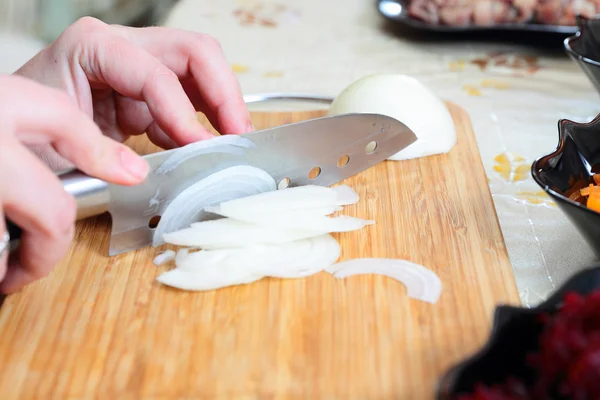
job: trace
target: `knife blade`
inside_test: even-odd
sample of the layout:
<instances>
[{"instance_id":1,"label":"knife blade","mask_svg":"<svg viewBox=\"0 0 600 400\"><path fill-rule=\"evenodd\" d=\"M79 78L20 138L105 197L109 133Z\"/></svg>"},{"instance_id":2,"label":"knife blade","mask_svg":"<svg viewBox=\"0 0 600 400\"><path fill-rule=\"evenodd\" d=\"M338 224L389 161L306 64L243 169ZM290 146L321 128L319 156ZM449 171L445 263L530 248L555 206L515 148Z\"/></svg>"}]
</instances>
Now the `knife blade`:
<instances>
[{"instance_id":1,"label":"knife blade","mask_svg":"<svg viewBox=\"0 0 600 400\"><path fill-rule=\"evenodd\" d=\"M284 186L317 185L330 186L378 164L416 141L416 135L400 121L383 115L354 113L313 119L240 135L249 144L240 151L220 151L226 147L215 146L214 151L194 154L192 145L144 156L151 169L145 181L135 186L113 185L75 170L59 175L64 189L75 197L77 204L77 220L83 219L108 212L112 219L109 255L112 256L149 246L153 239L153 229L151 221L159 217L170 201L185 188L216 171L235 165L250 165L264 170L272 176L280 188ZM12 242L20 237L20 228L7 220ZM319 176L309 176L312 170L320 171ZM180 160L174 165L168 161L174 159Z\"/></svg>"}]
</instances>

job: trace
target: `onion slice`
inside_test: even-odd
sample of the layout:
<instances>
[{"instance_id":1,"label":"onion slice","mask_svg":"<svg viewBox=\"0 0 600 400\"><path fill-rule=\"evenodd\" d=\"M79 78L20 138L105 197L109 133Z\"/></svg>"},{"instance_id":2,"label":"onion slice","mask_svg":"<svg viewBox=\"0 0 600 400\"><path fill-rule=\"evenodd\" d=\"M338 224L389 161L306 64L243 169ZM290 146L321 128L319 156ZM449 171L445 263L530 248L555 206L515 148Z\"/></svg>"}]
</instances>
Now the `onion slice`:
<instances>
[{"instance_id":1,"label":"onion slice","mask_svg":"<svg viewBox=\"0 0 600 400\"><path fill-rule=\"evenodd\" d=\"M165 174L171 171L181 164L189 159L202 154L213 153L228 153L238 155L244 155L244 148L255 147L255 143L238 135L222 135L206 140L195 142L180 148L169 157L155 170L155 174Z\"/></svg>"},{"instance_id":2,"label":"onion slice","mask_svg":"<svg viewBox=\"0 0 600 400\"><path fill-rule=\"evenodd\" d=\"M207 207L206 211L217 214L236 218L241 215L258 214L267 214L275 212L297 210L323 208L353 204L358 202L359 197L350 186L342 185L334 188L312 185L306 185L268 192L224 202L215 206Z\"/></svg>"},{"instance_id":3,"label":"onion slice","mask_svg":"<svg viewBox=\"0 0 600 400\"><path fill-rule=\"evenodd\" d=\"M154 247L164 244L163 235L189 226L194 222L198 222L209 215L203 210L207 207L226 201L239 198L243 198L257 194L276 190L276 184L273 178L265 171L255 167L244 165L240 165L224 169L212 174L187 188L176 196L167 206L154 233L153 242Z\"/></svg>"},{"instance_id":4,"label":"onion slice","mask_svg":"<svg viewBox=\"0 0 600 400\"><path fill-rule=\"evenodd\" d=\"M441 294L442 288L442 284L437 274L423 266L405 260L397 259L371 258L359 258L338 263L330 266L325 270L337 278L342 279L352 275L375 274L383 275L402 282L406 286L408 296L420 300L431 303L436 303Z\"/></svg>"},{"instance_id":5,"label":"onion slice","mask_svg":"<svg viewBox=\"0 0 600 400\"><path fill-rule=\"evenodd\" d=\"M344 232L356 230L375 223L374 221L361 219L344 215L332 218L326 216L340 210L340 206L358 202L358 196L350 186L342 185L335 188L308 185L270 192L264 192L256 195L224 202L215 206L205 207L206 211L232 219L265 227L284 229L307 230L326 232Z\"/></svg>"},{"instance_id":6,"label":"onion slice","mask_svg":"<svg viewBox=\"0 0 600 400\"><path fill-rule=\"evenodd\" d=\"M158 266L164 263L172 260L175 259L176 254L175 251L171 250L167 250L157 255L153 260L154 265Z\"/></svg>"},{"instance_id":7,"label":"onion slice","mask_svg":"<svg viewBox=\"0 0 600 400\"><path fill-rule=\"evenodd\" d=\"M157 281L165 285L184 290L193 291L201 291L218 289L224 287L251 283L260 280L264 276L255 276L251 275L240 266L229 269L221 269L213 267L209 267L199 272L176 268L166 272L157 277Z\"/></svg>"},{"instance_id":8,"label":"onion slice","mask_svg":"<svg viewBox=\"0 0 600 400\"><path fill-rule=\"evenodd\" d=\"M290 229L309 230L327 232L347 232L361 229L368 225L373 225L376 221L362 219L344 215L333 217L318 214L308 211L291 211L287 213L255 214L232 214L221 212L219 214L229 218L266 227L284 229Z\"/></svg>"},{"instance_id":9,"label":"onion slice","mask_svg":"<svg viewBox=\"0 0 600 400\"><path fill-rule=\"evenodd\" d=\"M339 258L341 251L338 242L328 234L315 237L276 245L258 245L239 248L234 248L215 250L203 250L187 254L181 257L177 256L176 268L159 276L158 281L166 285L186 290L211 290L227 286L249 283L260 279L266 276L282 278L300 278L315 274L330 266Z\"/></svg>"},{"instance_id":10,"label":"onion slice","mask_svg":"<svg viewBox=\"0 0 600 400\"><path fill-rule=\"evenodd\" d=\"M266 227L226 218L221 219L192 223L191 227L168 233L163 235L165 242L180 246L198 247L204 249L212 249L238 247L244 247L257 244L275 244L289 242L321 235L328 233L325 231L293 229L283 229Z\"/></svg>"}]
</instances>

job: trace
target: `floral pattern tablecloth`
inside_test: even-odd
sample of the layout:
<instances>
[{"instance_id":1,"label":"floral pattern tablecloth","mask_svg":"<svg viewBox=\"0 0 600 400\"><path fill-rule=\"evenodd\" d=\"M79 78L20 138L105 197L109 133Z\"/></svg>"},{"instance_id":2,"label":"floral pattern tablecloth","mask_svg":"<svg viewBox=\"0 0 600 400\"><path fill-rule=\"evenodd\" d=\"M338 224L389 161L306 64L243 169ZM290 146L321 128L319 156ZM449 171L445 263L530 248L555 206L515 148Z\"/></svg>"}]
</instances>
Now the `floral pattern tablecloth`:
<instances>
[{"instance_id":1,"label":"floral pattern tablecloth","mask_svg":"<svg viewBox=\"0 0 600 400\"><path fill-rule=\"evenodd\" d=\"M375 0L281 0L277 1L241 0L180 0L163 25L211 34L219 40L240 81L245 94L272 92L300 92L334 96L352 81L366 74L380 72L404 73L417 77L443 98L461 105L470 114L523 304L534 306L573 273L596 260L591 250L557 207L532 180L529 170L534 159L553 150L558 143L557 121L563 117L577 121L588 121L600 113L600 99L582 72L562 52L538 50L531 46L473 41L439 41L409 40L392 28L378 13Z\"/></svg>"}]
</instances>

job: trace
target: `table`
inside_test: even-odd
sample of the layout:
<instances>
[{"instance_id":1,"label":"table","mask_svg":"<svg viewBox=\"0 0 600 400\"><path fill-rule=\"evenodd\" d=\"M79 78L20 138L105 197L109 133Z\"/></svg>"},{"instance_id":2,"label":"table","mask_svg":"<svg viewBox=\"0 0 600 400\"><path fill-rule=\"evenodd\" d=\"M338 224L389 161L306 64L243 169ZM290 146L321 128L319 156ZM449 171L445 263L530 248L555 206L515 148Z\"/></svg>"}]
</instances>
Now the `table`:
<instances>
[{"instance_id":1,"label":"table","mask_svg":"<svg viewBox=\"0 0 600 400\"><path fill-rule=\"evenodd\" d=\"M352 81L366 74L385 72L409 74L421 80L440 96L464 107L470 114L523 304L529 307L537 304L570 276L594 262L596 258L572 225L532 179L529 170L534 159L556 148L558 138L557 121L562 118L588 122L600 112L600 99L582 72L566 56L560 47L561 37L557 38L557 49L479 40L425 40L413 34L409 38L379 15L374 0L289 0L285 1L229 0L181 0L164 21L165 26L207 33L218 39L239 80L245 94L272 92L300 92L334 96Z\"/></svg>"}]
</instances>

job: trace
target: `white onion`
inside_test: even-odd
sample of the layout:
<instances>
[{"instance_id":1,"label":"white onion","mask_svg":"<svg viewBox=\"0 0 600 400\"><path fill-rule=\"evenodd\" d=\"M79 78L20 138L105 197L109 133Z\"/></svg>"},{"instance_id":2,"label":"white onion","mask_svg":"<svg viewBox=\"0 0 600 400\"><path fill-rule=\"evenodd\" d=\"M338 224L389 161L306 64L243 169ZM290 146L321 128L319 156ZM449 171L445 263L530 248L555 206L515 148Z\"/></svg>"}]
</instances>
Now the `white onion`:
<instances>
[{"instance_id":1,"label":"white onion","mask_svg":"<svg viewBox=\"0 0 600 400\"><path fill-rule=\"evenodd\" d=\"M331 265L326 271L340 279L355 275L372 274L377 274L386 276L401 282L406 286L408 296L420 300L431 303L436 303L441 294L442 288L442 283L438 276L432 271L423 266L405 260L397 259L371 258L360 258L346 261Z\"/></svg>"},{"instance_id":2,"label":"white onion","mask_svg":"<svg viewBox=\"0 0 600 400\"><path fill-rule=\"evenodd\" d=\"M252 283L263 278L263 276L254 276L247 273L243 266L235 266L231 269L224 269L209 267L200 273L178 268L173 269L164 273L157 277L157 281L165 285L188 291L195 291L212 290L230 286Z\"/></svg>"},{"instance_id":3,"label":"white onion","mask_svg":"<svg viewBox=\"0 0 600 400\"><path fill-rule=\"evenodd\" d=\"M341 251L338 242L329 235L325 234L320 236L276 245L258 245L236 248L213 250L203 250L188 254L184 257L178 258L176 268L161 275L157 279L164 284L186 290L211 290L223 287L253 282L266 276L282 278L300 278L315 274L325 269L338 259Z\"/></svg>"},{"instance_id":4,"label":"white onion","mask_svg":"<svg viewBox=\"0 0 600 400\"><path fill-rule=\"evenodd\" d=\"M153 261L154 265L158 266L163 264L164 263L172 260L175 259L176 254L175 251L171 250L166 250L155 257Z\"/></svg>"},{"instance_id":5,"label":"white onion","mask_svg":"<svg viewBox=\"0 0 600 400\"><path fill-rule=\"evenodd\" d=\"M325 234L326 231L272 228L248 223L227 218L222 219L192 223L190 228L183 229L162 235L166 243L182 246L198 247L204 249L215 249L222 248L241 247L258 244L273 244L289 242Z\"/></svg>"},{"instance_id":6,"label":"white onion","mask_svg":"<svg viewBox=\"0 0 600 400\"><path fill-rule=\"evenodd\" d=\"M286 229L308 230L326 232L345 232L359 229L376 222L347 216L326 217L339 209L340 205L355 204L358 200L358 195L349 187L345 185L333 188L308 185L271 192L267 192L222 203L205 209L209 212L240 221L266 227Z\"/></svg>"},{"instance_id":7,"label":"white onion","mask_svg":"<svg viewBox=\"0 0 600 400\"><path fill-rule=\"evenodd\" d=\"M195 142L180 148L169 157L155 170L154 174L165 174L171 171L181 164L189 159L197 156L201 154L214 153L228 153L238 155L244 155L244 148L255 147L255 143L238 135L222 135L206 140Z\"/></svg>"},{"instance_id":8,"label":"white onion","mask_svg":"<svg viewBox=\"0 0 600 400\"><path fill-rule=\"evenodd\" d=\"M345 185L332 188L313 185L306 185L268 192L265 192L258 195L246 197L224 202L215 206L207 207L206 211L217 214L227 216L234 218L250 214L268 214L274 212L347 205L356 203L358 200L358 195L349 187Z\"/></svg>"},{"instance_id":9,"label":"white onion","mask_svg":"<svg viewBox=\"0 0 600 400\"><path fill-rule=\"evenodd\" d=\"M310 211L302 210L294 211L274 213L259 213L255 214L249 213L233 213L219 212L220 215L241 221L254 224L260 226L283 229L293 229L308 230L328 232L347 232L361 229L368 225L372 225L376 222L372 220L366 220L354 217L343 215L335 217L330 217Z\"/></svg>"},{"instance_id":10,"label":"white onion","mask_svg":"<svg viewBox=\"0 0 600 400\"><path fill-rule=\"evenodd\" d=\"M255 167L241 165L224 169L212 174L187 188L176 196L167 206L154 233L153 246L158 246L164 244L163 235L189 226L191 223L200 221L207 213L203 210L208 206L237 198L254 195L258 193L276 190L276 184L273 178L265 171Z\"/></svg>"},{"instance_id":11,"label":"white onion","mask_svg":"<svg viewBox=\"0 0 600 400\"><path fill-rule=\"evenodd\" d=\"M357 274L381 274L404 282L410 297L433 303L437 301L441 293L441 282L436 274L422 266L402 260L386 259L357 259L334 264L341 255L340 244L328 233L355 230L375 222L343 215L333 218L326 216L340 210L341 206L356 203L359 199L355 191L346 185L329 188L317 186L306 186L277 190L273 179L264 171L248 166L236 166L213 174L182 192L167 207L156 233L168 243L190 247L179 251L175 257L175 268L159 276L157 280L166 285L184 290L201 291L254 282L266 277L299 278L310 276L325 270L340 279ZM226 217L216 220L194 222L205 211ZM165 261L160 256L173 259L173 252L167 257L166 252L156 257L157 264ZM189 248L202 248L195 252Z\"/></svg>"},{"instance_id":12,"label":"white onion","mask_svg":"<svg viewBox=\"0 0 600 400\"><path fill-rule=\"evenodd\" d=\"M412 77L396 74L374 74L362 78L356 81L343 90L336 98L329 109L329 115L336 115L350 113L376 113L391 117L405 124L414 132L419 140L389 158L391 160L403 160L450 152L457 142L455 126L451 115L444 102L420 82Z\"/></svg>"}]
</instances>

